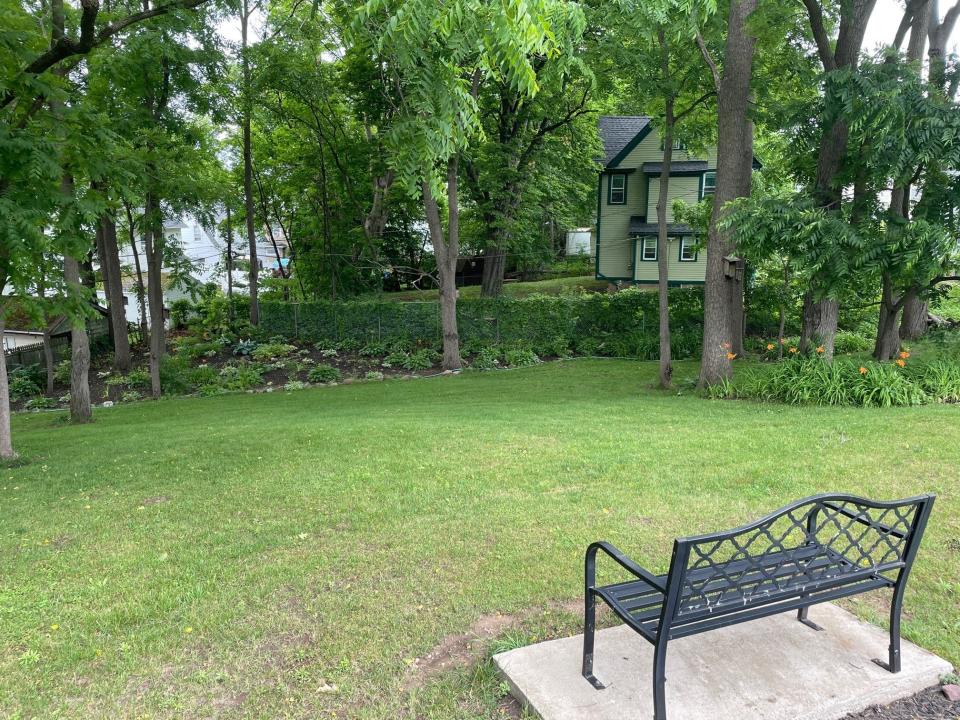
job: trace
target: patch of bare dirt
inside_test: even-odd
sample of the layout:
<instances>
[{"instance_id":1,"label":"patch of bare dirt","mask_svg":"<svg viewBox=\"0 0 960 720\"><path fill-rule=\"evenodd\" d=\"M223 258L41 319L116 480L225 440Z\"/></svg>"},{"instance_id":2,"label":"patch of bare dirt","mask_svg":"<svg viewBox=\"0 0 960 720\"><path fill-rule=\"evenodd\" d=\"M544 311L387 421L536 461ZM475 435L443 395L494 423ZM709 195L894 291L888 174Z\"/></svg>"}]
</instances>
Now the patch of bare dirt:
<instances>
[{"instance_id":1,"label":"patch of bare dirt","mask_svg":"<svg viewBox=\"0 0 960 720\"><path fill-rule=\"evenodd\" d=\"M939 686L933 686L915 695L898 701L886 706L879 706L870 708L860 713L848 715L844 720L955 720L960 717L960 702L952 702L946 698Z\"/></svg>"},{"instance_id":2,"label":"patch of bare dirt","mask_svg":"<svg viewBox=\"0 0 960 720\"><path fill-rule=\"evenodd\" d=\"M169 498L166 496L154 496L143 499L140 504L146 506L159 504L164 503L169 501Z\"/></svg>"},{"instance_id":3,"label":"patch of bare dirt","mask_svg":"<svg viewBox=\"0 0 960 720\"><path fill-rule=\"evenodd\" d=\"M424 657L416 659L410 666L402 687L407 691L419 688L432 678L451 669L467 666L481 658L489 641L502 634L507 630L519 627L526 621L543 612L544 608L537 608L516 614L503 614L499 613L480 616L466 632L447 636ZM576 613L582 609L582 601L578 599L551 604L545 609Z\"/></svg>"}]
</instances>

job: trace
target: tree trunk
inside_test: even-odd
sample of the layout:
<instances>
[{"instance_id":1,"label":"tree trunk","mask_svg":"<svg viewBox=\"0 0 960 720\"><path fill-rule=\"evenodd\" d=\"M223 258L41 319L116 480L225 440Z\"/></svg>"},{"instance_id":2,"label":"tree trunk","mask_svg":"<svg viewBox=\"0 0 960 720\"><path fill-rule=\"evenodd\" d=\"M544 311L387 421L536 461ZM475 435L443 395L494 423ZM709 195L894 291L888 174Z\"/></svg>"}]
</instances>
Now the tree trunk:
<instances>
[{"instance_id":1,"label":"tree trunk","mask_svg":"<svg viewBox=\"0 0 960 720\"><path fill-rule=\"evenodd\" d=\"M669 264L667 208L674 139L674 107L675 99L672 90L667 90L665 98L665 106L662 161L657 206L658 237L657 242L659 338L659 386L663 389L670 389L672 382L671 336L669 312ZM657 31L661 50L661 78L666 88L670 86L669 50L663 28Z\"/></svg>"},{"instance_id":2,"label":"tree trunk","mask_svg":"<svg viewBox=\"0 0 960 720\"><path fill-rule=\"evenodd\" d=\"M233 279L232 275L233 271L233 236L231 212L229 205L226 206L226 231L227 239L226 262L227 284L228 310L228 317L231 322L233 321Z\"/></svg>"},{"instance_id":3,"label":"tree trunk","mask_svg":"<svg viewBox=\"0 0 960 720\"><path fill-rule=\"evenodd\" d=\"M134 261L136 281L135 286L135 292L137 299L139 309L140 323L140 331L141 343L146 341L148 334L149 325L147 316L146 295L146 291L136 239L135 228L132 213L129 205L125 204L129 228L129 239Z\"/></svg>"},{"instance_id":4,"label":"tree trunk","mask_svg":"<svg viewBox=\"0 0 960 720\"><path fill-rule=\"evenodd\" d=\"M459 350L459 339L457 323L456 304L458 292L456 286L456 266L459 253L459 225L457 183L458 158L455 154L448 162L447 177L448 212L448 231L446 240L443 233L440 215L440 210L428 181L422 182L422 192L427 221L436 256L440 286L441 316L443 339L443 368L447 370L458 370L463 366Z\"/></svg>"},{"instance_id":5,"label":"tree trunk","mask_svg":"<svg viewBox=\"0 0 960 720\"><path fill-rule=\"evenodd\" d=\"M55 382L55 359L52 346L52 338L50 332L50 324L47 317L45 295L46 297L45 278L42 276L37 286L37 294L44 306L42 325L42 346L44 361L46 380L46 395L53 395Z\"/></svg>"},{"instance_id":6,"label":"tree trunk","mask_svg":"<svg viewBox=\"0 0 960 720\"><path fill-rule=\"evenodd\" d=\"M898 317L903 304L902 300L895 297L892 280L887 273L883 277L881 299L878 316L878 325L877 336L873 355L876 360L883 361L893 359L900 349L900 342Z\"/></svg>"},{"instance_id":7,"label":"tree trunk","mask_svg":"<svg viewBox=\"0 0 960 720\"><path fill-rule=\"evenodd\" d=\"M481 295L487 298L499 297L502 293L504 282L507 251L507 243L501 230L497 229L493 232L494 240L493 245L484 248L482 253L483 261Z\"/></svg>"},{"instance_id":8,"label":"tree trunk","mask_svg":"<svg viewBox=\"0 0 960 720\"><path fill-rule=\"evenodd\" d=\"M383 175L376 175L373 179L373 196L371 208L364 220L363 226L367 239L378 239L382 237L388 219L387 206L387 199L391 188L395 180L395 173L391 168Z\"/></svg>"},{"instance_id":9,"label":"tree trunk","mask_svg":"<svg viewBox=\"0 0 960 720\"><path fill-rule=\"evenodd\" d=\"M89 384L90 351L85 318L81 316L72 319L71 336L71 370L70 393L70 413L71 421L77 423L86 423L92 420L91 402ZM80 265L76 259L69 256L64 256L64 279L71 292L79 292L81 283Z\"/></svg>"},{"instance_id":10,"label":"tree trunk","mask_svg":"<svg viewBox=\"0 0 960 720\"><path fill-rule=\"evenodd\" d=\"M150 191L146 196L144 219L144 240L147 259L149 308L150 323L149 332L150 338L149 361L152 397L156 399L161 396L160 366L165 350L165 327L162 280L163 248L162 220L159 216L159 204Z\"/></svg>"},{"instance_id":11,"label":"tree trunk","mask_svg":"<svg viewBox=\"0 0 960 720\"><path fill-rule=\"evenodd\" d=\"M251 122L252 100L250 96L251 90L251 75L249 59L247 55L248 41L248 27L250 12L247 0L243 0L241 20L243 93L242 112L242 134L244 173L244 196L246 219L246 227L250 261L249 278L250 311L249 318L251 325L259 325L258 286L259 272L255 233L252 169Z\"/></svg>"},{"instance_id":12,"label":"tree trunk","mask_svg":"<svg viewBox=\"0 0 960 720\"><path fill-rule=\"evenodd\" d=\"M757 6L757 0L732 0L729 12L728 29L718 101L718 142L717 185L709 227L707 246L707 263L704 292L704 335L699 387L705 387L732 376L732 367L729 357L732 348L729 280L725 272L725 258L735 250L726 232L721 232L718 226L722 206L731 200L750 195L753 154L753 125L748 113L755 39L749 32L746 22Z\"/></svg>"},{"instance_id":13,"label":"tree trunk","mask_svg":"<svg viewBox=\"0 0 960 720\"><path fill-rule=\"evenodd\" d=\"M807 353L811 346L825 348L822 357L828 362L832 361L834 354L835 338L838 320L839 304L837 300L828 298L815 300L811 291L807 291L804 298L803 321L803 327L800 340L799 350L801 354Z\"/></svg>"},{"instance_id":14,"label":"tree trunk","mask_svg":"<svg viewBox=\"0 0 960 720\"><path fill-rule=\"evenodd\" d=\"M929 303L925 300L920 299L916 291L912 289L906 295L903 305L903 312L899 331L899 335L902 340L917 340L926 334L928 326Z\"/></svg>"},{"instance_id":15,"label":"tree trunk","mask_svg":"<svg viewBox=\"0 0 960 720\"><path fill-rule=\"evenodd\" d=\"M9 460L18 457L12 446L11 425L11 416L9 390L6 362L6 353L0 347L0 458ZM5 330L5 307L0 307L0 338Z\"/></svg>"},{"instance_id":16,"label":"tree trunk","mask_svg":"<svg viewBox=\"0 0 960 720\"><path fill-rule=\"evenodd\" d=\"M131 364L129 340L123 298L123 292L115 220L111 213L106 213L101 217L98 232L100 240L98 247L105 291L108 301L114 346L114 365L120 372L127 373Z\"/></svg>"}]
</instances>

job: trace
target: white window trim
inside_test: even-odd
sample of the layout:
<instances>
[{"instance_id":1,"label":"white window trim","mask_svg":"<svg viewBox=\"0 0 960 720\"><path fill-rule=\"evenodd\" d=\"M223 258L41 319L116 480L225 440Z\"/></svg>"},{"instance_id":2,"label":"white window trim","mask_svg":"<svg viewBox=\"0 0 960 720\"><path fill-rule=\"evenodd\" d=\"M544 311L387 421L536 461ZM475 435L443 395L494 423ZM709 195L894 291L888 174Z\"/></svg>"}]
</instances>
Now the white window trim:
<instances>
[{"instance_id":1,"label":"white window trim","mask_svg":"<svg viewBox=\"0 0 960 720\"><path fill-rule=\"evenodd\" d=\"M627 185L626 174L622 173L611 174L609 179L608 200L608 204L615 205L625 205L627 201L626 189ZM614 187L614 179L618 178L621 180L622 184L619 188ZM621 193L621 201L614 200L614 193L616 192Z\"/></svg>"},{"instance_id":2,"label":"white window trim","mask_svg":"<svg viewBox=\"0 0 960 720\"><path fill-rule=\"evenodd\" d=\"M658 260L658 244L657 246L658 239L655 237L647 236L642 238L641 239L641 253L640 258L642 262L654 262ZM652 243L653 257L647 257L646 255L647 245L648 241Z\"/></svg>"},{"instance_id":3,"label":"white window trim","mask_svg":"<svg viewBox=\"0 0 960 720\"><path fill-rule=\"evenodd\" d=\"M696 262L698 259L698 252L696 249L696 239L692 237L680 237L680 250L678 258L678 262ZM692 252L692 257L686 258L684 256L684 251L688 248L690 248Z\"/></svg>"},{"instance_id":4,"label":"white window trim","mask_svg":"<svg viewBox=\"0 0 960 720\"><path fill-rule=\"evenodd\" d=\"M701 194L701 199L710 195L715 194L716 190L716 170L712 170L704 173ZM707 185L707 175L713 174L713 185L712 189L708 190Z\"/></svg>"}]
</instances>

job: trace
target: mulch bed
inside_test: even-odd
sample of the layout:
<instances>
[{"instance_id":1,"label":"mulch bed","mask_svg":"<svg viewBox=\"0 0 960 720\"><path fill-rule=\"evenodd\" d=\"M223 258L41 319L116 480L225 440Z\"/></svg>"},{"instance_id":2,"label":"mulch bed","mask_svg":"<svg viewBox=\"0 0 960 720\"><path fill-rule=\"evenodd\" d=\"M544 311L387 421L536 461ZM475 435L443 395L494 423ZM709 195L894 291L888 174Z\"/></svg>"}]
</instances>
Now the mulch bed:
<instances>
[{"instance_id":1,"label":"mulch bed","mask_svg":"<svg viewBox=\"0 0 960 720\"><path fill-rule=\"evenodd\" d=\"M957 720L960 716L960 702L952 702L947 699L939 686L933 686L915 695L901 700L886 706L869 708L863 712L846 716L845 720Z\"/></svg>"}]
</instances>

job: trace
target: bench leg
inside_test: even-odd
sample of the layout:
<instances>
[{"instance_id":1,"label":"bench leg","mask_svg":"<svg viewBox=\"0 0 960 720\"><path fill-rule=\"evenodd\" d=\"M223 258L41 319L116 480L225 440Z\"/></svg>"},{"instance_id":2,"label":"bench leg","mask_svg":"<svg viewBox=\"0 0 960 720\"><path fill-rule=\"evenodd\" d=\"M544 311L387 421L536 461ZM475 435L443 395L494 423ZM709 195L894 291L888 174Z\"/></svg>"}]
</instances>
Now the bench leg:
<instances>
[{"instance_id":1,"label":"bench leg","mask_svg":"<svg viewBox=\"0 0 960 720\"><path fill-rule=\"evenodd\" d=\"M873 662L892 673L898 673L901 669L900 638L900 619L902 603L903 589L904 585L899 582L895 589L891 606L890 615L890 634L889 655L887 663L879 659L874 659Z\"/></svg>"},{"instance_id":2,"label":"bench leg","mask_svg":"<svg viewBox=\"0 0 960 720\"><path fill-rule=\"evenodd\" d=\"M823 628L808 618L808 614L809 606L799 608L797 617L798 621L816 631L822 631Z\"/></svg>"},{"instance_id":3,"label":"bench leg","mask_svg":"<svg viewBox=\"0 0 960 720\"><path fill-rule=\"evenodd\" d=\"M655 646L653 669L654 720L666 720L665 679L665 666L667 642L665 638L661 638Z\"/></svg>"},{"instance_id":4,"label":"bench leg","mask_svg":"<svg viewBox=\"0 0 960 720\"><path fill-rule=\"evenodd\" d=\"M585 679L597 690L601 690L606 687L593 675L593 660L594 650L596 602L594 594L588 589L585 594L585 605L582 674Z\"/></svg>"}]
</instances>

